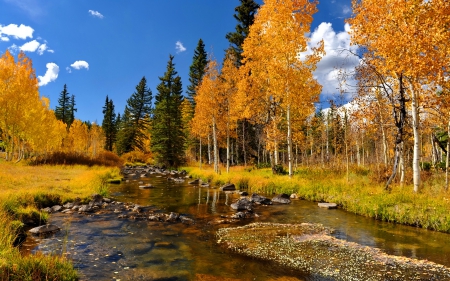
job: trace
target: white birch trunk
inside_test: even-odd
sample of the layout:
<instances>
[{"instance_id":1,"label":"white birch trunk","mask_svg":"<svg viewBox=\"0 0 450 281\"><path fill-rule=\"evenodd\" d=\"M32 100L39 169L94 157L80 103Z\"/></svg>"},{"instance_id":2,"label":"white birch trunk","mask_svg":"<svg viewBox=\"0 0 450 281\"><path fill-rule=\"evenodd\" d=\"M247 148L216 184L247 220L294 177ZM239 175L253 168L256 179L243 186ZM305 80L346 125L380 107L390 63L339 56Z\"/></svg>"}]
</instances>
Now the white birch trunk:
<instances>
[{"instance_id":1,"label":"white birch trunk","mask_svg":"<svg viewBox=\"0 0 450 281\"><path fill-rule=\"evenodd\" d=\"M411 104L413 127L414 142L413 151L413 180L414 192L419 192L420 182L420 139L419 122L418 105L417 94L411 85L411 98L412 104Z\"/></svg>"},{"instance_id":2,"label":"white birch trunk","mask_svg":"<svg viewBox=\"0 0 450 281\"><path fill-rule=\"evenodd\" d=\"M288 106L287 109L287 137L288 155L288 161L289 173L289 177L292 178L293 174L293 167L292 148L292 134L291 127L290 110L290 106Z\"/></svg>"}]
</instances>

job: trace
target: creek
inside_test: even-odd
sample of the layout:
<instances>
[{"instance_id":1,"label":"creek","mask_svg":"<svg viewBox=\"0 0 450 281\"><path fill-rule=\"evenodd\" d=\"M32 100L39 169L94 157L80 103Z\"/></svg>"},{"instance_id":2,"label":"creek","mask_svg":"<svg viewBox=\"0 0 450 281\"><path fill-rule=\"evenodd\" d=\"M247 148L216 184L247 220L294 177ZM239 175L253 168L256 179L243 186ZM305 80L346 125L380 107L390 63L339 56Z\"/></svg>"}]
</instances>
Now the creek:
<instances>
[{"instance_id":1,"label":"creek","mask_svg":"<svg viewBox=\"0 0 450 281\"><path fill-rule=\"evenodd\" d=\"M285 205L257 206L254 211L260 217L240 221L232 224L215 224L223 216L235 214L229 205L239 198L238 194L223 192L218 189L189 185L187 180L183 183L176 183L160 176L152 175L150 177L110 186L110 198L123 202L130 202L144 206L153 206L164 213L173 212L185 214L194 220L196 224L188 225L181 223L151 222L143 220L119 219L116 214L66 214L58 213L50 215L50 223L60 226L63 230L50 237L44 238L28 237L22 247L24 252L52 254L63 254L72 259L80 274L81 280L252 280L329 280L289 270L268 262L256 260L231 253L217 246L214 234L218 227L231 227L254 222L299 223L305 222L320 223L335 230L333 237L380 249L389 254L419 259L424 259L450 267L450 235L418 228L383 222L349 213L339 209L330 210L319 208L316 203L300 200L293 200L291 204ZM138 181L150 183L155 187L148 189L140 189ZM264 195L270 199L273 195Z\"/></svg>"}]
</instances>

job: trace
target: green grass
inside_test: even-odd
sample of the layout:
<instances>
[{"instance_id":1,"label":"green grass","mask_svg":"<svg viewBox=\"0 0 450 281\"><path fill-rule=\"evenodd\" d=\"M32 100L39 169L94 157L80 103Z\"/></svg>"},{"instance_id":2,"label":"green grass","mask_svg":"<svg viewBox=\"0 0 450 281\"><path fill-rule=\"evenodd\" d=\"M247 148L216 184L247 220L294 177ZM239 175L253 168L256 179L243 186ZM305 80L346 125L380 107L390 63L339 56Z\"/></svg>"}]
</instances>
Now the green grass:
<instances>
[{"instance_id":1,"label":"green grass","mask_svg":"<svg viewBox=\"0 0 450 281\"><path fill-rule=\"evenodd\" d=\"M211 168L202 169L191 167L185 167L189 174L196 178L209 181L213 183L233 183L240 189L244 189L252 192L270 194L279 193L296 194L303 199L318 202L334 202L347 211L380 220L415 226L438 231L450 233L450 192L443 190L443 175L438 173L432 175L424 182L421 192L414 194L412 185L408 184L402 188L397 185L392 185L392 190L388 192L384 190L384 182L376 182L377 171L355 167L350 174L348 183L345 172L320 168L299 168L291 179L285 175L273 175L271 169L255 169L239 167L232 167L229 173L215 174Z\"/></svg>"},{"instance_id":2,"label":"green grass","mask_svg":"<svg viewBox=\"0 0 450 281\"><path fill-rule=\"evenodd\" d=\"M104 196L108 195L108 180L119 176L119 168L75 166L31 166L8 163L0 160L0 181L2 185L0 192L0 281L5 280L77 280L77 273L70 261L63 256L34 255L22 256L17 248L12 245L24 223L29 220L44 223L48 220L48 214L38 211L42 208L65 203L73 200L78 197L84 202L88 202L93 193L98 193Z\"/></svg>"}]
</instances>

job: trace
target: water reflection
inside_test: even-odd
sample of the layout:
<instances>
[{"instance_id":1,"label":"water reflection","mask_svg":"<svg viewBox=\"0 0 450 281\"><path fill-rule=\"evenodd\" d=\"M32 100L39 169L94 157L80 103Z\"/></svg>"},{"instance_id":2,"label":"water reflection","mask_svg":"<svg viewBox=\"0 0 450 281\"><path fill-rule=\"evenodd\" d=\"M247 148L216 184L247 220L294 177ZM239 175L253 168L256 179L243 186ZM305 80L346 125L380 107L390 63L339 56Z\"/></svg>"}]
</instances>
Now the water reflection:
<instances>
[{"instance_id":1,"label":"water reflection","mask_svg":"<svg viewBox=\"0 0 450 281\"><path fill-rule=\"evenodd\" d=\"M227 225L216 226L209 223L223 215L230 215L235 212L228 206L237 199L238 195L220 191L217 189L193 186L186 183L175 183L160 177L139 179L154 185L153 189L139 189L137 181L111 186L111 192L118 201L131 202L142 205L153 205L167 212L176 212L186 214L196 219L196 225L188 227L182 224L172 224L141 222L122 220L112 217L73 215L69 224L67 215L58 214L50 218L59 226L67 222L69 233L67 241L76 241L71 247L81 273L89 280L110 280L116 278L123 280L144 280L142 276L146 276L151 279L164 278L176 278L172 280L195 280L198 275L215 279L228 278L235 280L273 280L279 278L288 278L285 280L321 280L282 269L273 264L254 260L225 252L216 246L214 235L216 227L226 227ZM288 205L258 206L254 211L259 215L257 219L239 222L243 224L255 221L285 223L300 223L304 222L321 223L336 230L334 234L337 238L377 248L391 254L423 259L450 266L450 235L421 229L377 221L339 210L329 210L318 208L316 203L297 200ZM43 241L34 251L47 251L59 249L64 238L61 232L54 237ZM85 244L75 244L82 240Z\"/></svg>"}]
</instances>

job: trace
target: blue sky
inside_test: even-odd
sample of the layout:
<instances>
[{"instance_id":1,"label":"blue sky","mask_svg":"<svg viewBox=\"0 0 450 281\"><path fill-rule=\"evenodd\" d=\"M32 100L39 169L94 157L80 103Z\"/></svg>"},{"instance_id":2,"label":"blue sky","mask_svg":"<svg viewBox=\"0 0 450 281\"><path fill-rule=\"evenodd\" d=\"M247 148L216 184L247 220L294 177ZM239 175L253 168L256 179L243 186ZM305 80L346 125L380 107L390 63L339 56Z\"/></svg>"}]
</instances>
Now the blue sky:
<instances>
[{"instance_id":1,"label":"blue sky","mask_svg":"<svg viewBox=\"0 0 450 281\"><path fill-rule=\"evenodd\" d=\"M123 112L127 99L134 91L141 78L145 76L154 96L159 82L158 77L163 75L170 54L175 56L176 69L181 77L184 89L189 85L188 74L195 48L200 37L205 42L207 52L212 52L217 60L221 62L225 49L230 45L224 36L228 32L233 31L237 22L233 19L234 9L240 2L236 0L135 0L131 1L119 0L0 0L0 54L8 49L16 54L22 49L33 61L33 65L40 82L40 94L49 98L53 109L65 83L70 94L75 95L78 111L75 117L82 120L101 123L103 117L102 110L107 94L114 102L117 112ZM340 51L349 47L348 26L344 26L344 19L351 15L351 0L321 0L318 7L319 11L314 17L311 36L311 45L323 38L326 46L327 55L319 65L315 75L323 86L322 101L335 97L337 85L335 76L337 67L348 61ZM353 67L352 63L344 68L349 69Z\"/></svg>"}]
</instances>

